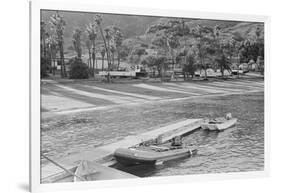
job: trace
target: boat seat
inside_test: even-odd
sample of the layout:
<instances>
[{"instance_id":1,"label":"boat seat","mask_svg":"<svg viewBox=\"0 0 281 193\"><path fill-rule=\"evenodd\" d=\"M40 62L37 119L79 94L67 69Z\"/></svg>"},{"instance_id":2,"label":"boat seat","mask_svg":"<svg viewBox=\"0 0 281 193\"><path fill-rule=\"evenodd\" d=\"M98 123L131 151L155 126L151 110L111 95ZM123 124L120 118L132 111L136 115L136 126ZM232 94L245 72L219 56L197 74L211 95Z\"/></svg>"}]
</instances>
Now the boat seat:
<instances>
[{"instance_id":1,"label":"boat seat","mask_svg":"<svg viewBox=\"0 0 281 193\"><path fill-rule=\"evenodd\" d=\"M161 150L166 151L170 149L171 148L161 146L157 146L151 145L150 147Z\"/></svg>"}]
</instances>

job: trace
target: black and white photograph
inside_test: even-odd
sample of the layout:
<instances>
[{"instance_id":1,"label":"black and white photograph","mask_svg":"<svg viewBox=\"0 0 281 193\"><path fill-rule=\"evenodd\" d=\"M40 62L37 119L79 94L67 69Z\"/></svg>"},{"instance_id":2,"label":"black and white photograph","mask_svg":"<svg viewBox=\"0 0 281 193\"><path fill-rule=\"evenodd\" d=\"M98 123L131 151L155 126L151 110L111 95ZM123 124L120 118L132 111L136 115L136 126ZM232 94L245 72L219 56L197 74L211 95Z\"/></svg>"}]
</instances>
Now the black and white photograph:
<instances>
[{"instance_id":1,"label":"black and white photograph","mask_svg":"<svg viewBox=\"0 0 281 193\"><path fill-rule=\"evenodd\" d=\"M130 14L47 9L40 9L40 156L40 180L41 184L69 182L94 181L181 176L204 174L236 173L265 171L265 108L265 96L264 77L267 64L265 58L265 23L239 20L222 20L201 18Z\"/></svg>"}]
</instances>

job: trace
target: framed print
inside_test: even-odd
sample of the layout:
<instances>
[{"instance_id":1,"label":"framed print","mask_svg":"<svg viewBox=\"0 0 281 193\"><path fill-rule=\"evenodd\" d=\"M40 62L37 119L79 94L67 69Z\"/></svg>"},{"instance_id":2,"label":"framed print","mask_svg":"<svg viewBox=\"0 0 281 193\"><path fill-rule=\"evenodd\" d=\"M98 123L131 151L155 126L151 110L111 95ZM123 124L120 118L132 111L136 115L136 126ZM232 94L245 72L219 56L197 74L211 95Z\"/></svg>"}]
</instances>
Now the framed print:
<instances>
[{"instance_id":1,"label":"framed print","mask_svg":"<svg viewBox=\"0 0 281 193\"><path fill-rule=\"evenodd\" d=\"M31 1L30 6L30 133L30 186L32 191L119 186L219 179L264 176L268 173L269 164L268 145L268 100L269 40L269 18L265 16L258 16L197 12L115 7L68 2Z\"/></svg>"}]
</instances>

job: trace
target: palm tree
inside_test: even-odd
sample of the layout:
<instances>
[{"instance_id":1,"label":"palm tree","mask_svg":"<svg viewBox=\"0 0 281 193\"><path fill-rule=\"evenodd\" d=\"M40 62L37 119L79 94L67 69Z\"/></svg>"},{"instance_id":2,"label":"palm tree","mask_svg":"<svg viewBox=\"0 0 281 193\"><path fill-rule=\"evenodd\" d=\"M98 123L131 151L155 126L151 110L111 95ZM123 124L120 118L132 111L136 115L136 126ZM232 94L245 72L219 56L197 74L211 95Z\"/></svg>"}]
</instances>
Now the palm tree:
<instances>
[{"instance_id":1,"label":"palm tree","mask_svg":"<svg viewBox=\"0 0 281 193\"><path fill-rule=\"evenodd\" d=\"M205 74L205 79L207 79L207 71L206 56L207 56L209 51L213 50L212 44L213 42L213 29L211 29L207 27L199 25L198 25L192 30L192 34L197 40L197 44L196 44L198 52L198 56L200 61L201 68L203 67Z\"/></svg>"},{"instance_id":2,"label":"palm tree","mask_svg":"<svg viewBox=\"0 0 281 193\"><path fill-rule=\"evenodd\" d=\"M175 67L175 52L176 50L180 45L179 37L185 37L189 34L189 30L188 26L185 25L185 21L183 19L181 20L171 19L164 23L157 24L150 26L146 32L147 33L152 33L156 34L156 37L154 38L152 43L157 46L160 51L163 55L167 57L167 55L170 56L172 63L174 69ZM162 64L161 77L163 77L163 75L162 71L164 70L164 74L165 72L165 67L164 69Z\"/></svg>"},{"instance_id":3,"label":"palm tree","mask_svg":"<svg viewBox=\"0 0 281 193\"><path fill-rule=\"evenodd\" d=\"M115 45L111 45L110 48L112 60L112 66L113 68L115 63L114 60L116 48Z\"/></svg>"},{"instance_id":4,"label":"palm tree","mask_svg":"<svg viewBox=\"0 0 281 193\"><path fill-rule=\"evenodd\" d=\"M46 23L43 21L41 21L40 24L40 55L41 55L40 59L41 73L41 77L43 77L47 76L47 54L46 45L47 33L45 27L46 27Z\"/></svg>"},{"instance_id":5,"label":"palm tree","mask_svg":"<svg viewBox=\"0 0 281 193\"><path fill-rule=\"evenodd\" d=\"M94 18L94 20L98 27L100 31L101 36L103 40L104 44L105 51L107 55L108 66L112 65L111 64L110 61L110 57L109 48L106 41L103 31L101 24L102 22L102 16L100 14L96 14Z\"/></svg>"},{"instance_id":6,"label":"palm tree","mask_svg":"<svg viewBox=\"0 0 281 193\"><path fill-rule=\"evenodd\" d=\"M40 31L41 47L41 53L42 51L41 55L43 53L44 58L46 58L46 37L47 33L45 27L46 27L46 23L43 21L41 21L40 24Z\"/></svg>"},{"instance_id":7,"label":"palm tree","mask_svg":"<svg viewBox=\"0 0 281 193\"><path fill-rule=\"evenodd\" d=\"M77 54L77 58L80 59L81 59L82 54L81 41L81 37L82 31L79 29L75 29L73 35L73 45L75 50Z\"/></svg>"},{"instance_id":8,"label":"palm tree","mask_svg":"<svg viewBox=\"0 0 281 193\"><path fill-rule=\"evenodd\" d=\"M175 57L174 50L180 46L180 43L177 37L172 34L169 34L167 38L167 44L169 51L171 57L172 63L173 68L175 68Z\"/></svg>"},{"instance_id":9,"label":"palm tree","mask_svg":"<svg viewBox=\"0 0 281 193\"><path fill-rule=\"evenodd\" d=\"M260 69L262 76L264 72L264 63L260 61L263 60L264 56L264 39L262 35L262 29L259 27L257 27L255 32L255 36L256 36L254 41L254 45L256 46L257 51L257 55L255 59L256 63L258 64L258 68Z\"/></svg>"},{"instance_id":10,"label":"palm tree","mask_svg":"<svg viewBox=\"0 0 281 193\"><path fill-rule=\"evenodd\" d=\"M55 31L57 39L60 54L61 70L61 75L62 77L66 77L66 71L64 57L64 48L63 46L64 42L63 35L66 24L65 20L63 18L59 13L60 12L56 12L55 14L50 17L51 21L50 21L52 29Z\"/></svg>"},{"instance_id":11,"label":"palm tree","mask_svg":"<svg viewBox=\"0 0 281 193\"><path fill-rule=\"evenodd\" d=\"M107 44L108 54L107 52L108 56L107 55L108 59L107 57L108 63L108 70L112 69L111 68L111 56L110 54L112 50L110 49L112 49L110 45L111 35L111 31L110 27L106 27L104 31L105 31L105 39Z\"/></svg>"},{"instance_id":12,"label":"palm tree","mask_svg":"<svg viewBox=\"0 0 281 193\"><path fill-rule=\"evenodd\" d=\"M86 28L87 34L88 32L88 37L92 43L92 56L93 66L92 66L93 68L92 75L95 76L95 67L96 51L96 46L97 30L97 25L96 23L93 23L89 24Z\"/></svg>"},{"instance_id":13,"label":"palm tree","mask_svg":"<svg viewBox=\"0 0 281 193\"><path fill-rule=\"evenodd\" d=\"M117 69L119 69L120 63L120 53L123 39L123 35L119 28L115 27L112 29L114 29L114 33L113 38L115 50L117 51L117 58L118 62L117 65Z\"/></svg>"},{"instance_id":14,"label":"palm tree","mask_svg":"<svg viewBox=\"0 0 281 193\"><path fill-rule=\"evenodd\" d=\"M47 43L48 45L50 58L51 66L51 71L53 74L54 76L55 74L55 65L57 50L57 43L56 36L54 35L50 35L48 39L47 38Z\"/></svg>"},{"instance_id":15,"label":"palm tree","mask_svg":"<svg viewBox=\"0 0 281 193\"><path fill-rule=\"evenodd\" d=\"M238 74L237 78L239 78L239 68L241 61L243 57L244 47L243 42L245 41L245 37L243 37L240 33L236 32L235 34L234 32L232 38L235 42L235 48L236 46L235 50L237 59L237 63L238 69L237 67L238 72L237 70L237 76Z\"/></svg>"},{"instance_id":16,"label":"palm tree","mask_svg":"<svg viewBox=\"0 0 281 193\"><path fill-rule=\"evenodd\" d=\"M88 39L86 39L85 44L88 51L89 57L89 68L91 72L91 41Z\"/></svg>"}]
</instances>

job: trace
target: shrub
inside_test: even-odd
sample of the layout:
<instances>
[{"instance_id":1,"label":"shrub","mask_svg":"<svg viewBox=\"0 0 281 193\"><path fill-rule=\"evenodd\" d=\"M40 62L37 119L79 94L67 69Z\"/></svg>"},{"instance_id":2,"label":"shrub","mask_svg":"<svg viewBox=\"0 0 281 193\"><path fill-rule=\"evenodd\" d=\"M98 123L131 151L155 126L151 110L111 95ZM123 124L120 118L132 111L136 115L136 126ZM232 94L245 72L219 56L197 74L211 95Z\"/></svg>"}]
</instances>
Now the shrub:
<instances>
[{"instance_id":1,"label":"shrub","mask_svg":"<svg viewBox=\"0 0 281 193\"><path fill-rule=\"evenodd\" d=\"M195 59L193 55L189 55L188 57L187 55L185 66L184 64L183 71L189 75L191 75L193 77L195 70L196 70L195 65Z\"/></svg>"},{"instance_id":2,"label":"shrub","mask_svg":"<svg viewBox=\"0 0 281 193\"><path fill-rule=\"evenodd\" d=\"M76 58L72 58L68 63L69 67L70 67L69 76L70 79L87 79L88 77L88 68L87 64L83 63L81 59L74 57Z\"/></svg>"}]
</instances>

